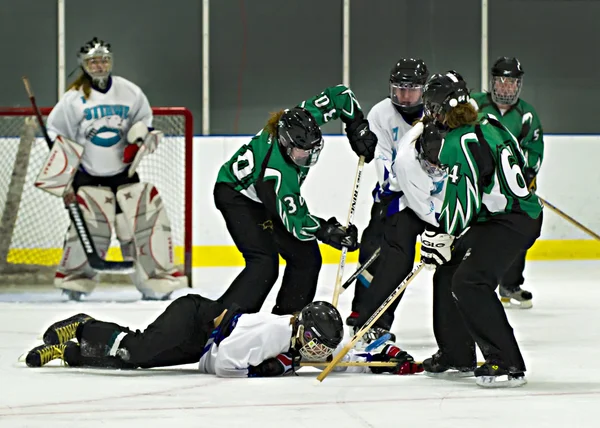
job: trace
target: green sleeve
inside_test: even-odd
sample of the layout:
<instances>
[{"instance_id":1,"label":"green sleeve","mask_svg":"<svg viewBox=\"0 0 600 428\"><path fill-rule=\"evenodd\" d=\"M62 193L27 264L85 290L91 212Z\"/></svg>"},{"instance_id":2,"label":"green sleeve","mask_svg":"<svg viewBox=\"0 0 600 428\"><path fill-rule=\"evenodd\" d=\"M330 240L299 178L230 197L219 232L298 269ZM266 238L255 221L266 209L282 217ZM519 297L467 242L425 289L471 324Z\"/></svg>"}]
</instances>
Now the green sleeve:
<instances>
[{"instance_id":1,"label":"green sleeve","mask_svg":"<svg viewBox=\"0 0 600 428\"><path fill-rule=\"evenodd\" d=\"M287 231L294 235L299 240L306 241L315 239L315 234L320 227L320 222L318 218L310 214L307 204L300 192L300 185L307 173L306 169L298 169L286 162L277 147L273 147L272 153L264 171L264 175L257 189L263 203L273 216L279 217Z\"/></svg>"},{"instance_id":2,"label":"green sleeve","mask_svg":"<svg viewBox=\"0 0 600 428\"><path fill-rule=\"evenodd\" d=\"M320 126L332 120L340 118L346 123L354 122L355 118L363 116L361 108L352 90L343 85L337 85L339 86L329 87L319 94L302 102L299 106L304 108L310 112Z\"/></svg>"},{"instance_id":3,"label":"green sleeve","mask_svg":"<svg viewBox=\"0 0 600 428\"><path fill-rule=\"evenodd\" d=\"M452 131L445 137L440 153L440 162L448 167L448 175L444 200L440 214L439 221L440 226L446 233L457 236L469 225L471 221L480 212L482 192L478 187L479 177L479 170L478 165L469 147L479 148L479 143L476 135L472 130L466 133L459 130Z\"/></svg>"},{"instance_id":4,"label":"green sleeve","mask_svg":"<svg viewBox=\"0 0 600 428\"><path fill-rule=\"evenodd\" d=\"M539 172L543 159L544 150L543 131L539 117L535 111L531 106L528 106L528 112L523 115L524 127L527 120L530 124L530 128L529 131L520 143L521 147L524 153L527 167L532 168L537 173Z\"/></svg>"}]
</instances>

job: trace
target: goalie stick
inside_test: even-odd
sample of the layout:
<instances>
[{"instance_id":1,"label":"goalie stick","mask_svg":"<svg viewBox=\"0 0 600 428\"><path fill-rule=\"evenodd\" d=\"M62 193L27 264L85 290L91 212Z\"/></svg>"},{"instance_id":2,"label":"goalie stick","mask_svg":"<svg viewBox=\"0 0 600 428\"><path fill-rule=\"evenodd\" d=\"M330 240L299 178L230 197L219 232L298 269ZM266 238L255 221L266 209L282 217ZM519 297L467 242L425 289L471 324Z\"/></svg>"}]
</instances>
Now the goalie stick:
<instances>
[{"instance_id":1,"label":"goalie stick","mask_svg":"<svg viewBox=\"0 0 600 428\"><path fill-rule=\"evenodd\" d=\"M75 199L67 204L67 208L71 221L74 226L86 255L89 265L95 270L104 273L126 274L135 272L133 261L125 261L121 262L109 261L102 259L98 253L82 215L80 207ZM34 95L27 77L23 75L22 79L29 98L40 129L49 148L52 149L53 143L49 136Z\"/></svg>"}]
</instances>

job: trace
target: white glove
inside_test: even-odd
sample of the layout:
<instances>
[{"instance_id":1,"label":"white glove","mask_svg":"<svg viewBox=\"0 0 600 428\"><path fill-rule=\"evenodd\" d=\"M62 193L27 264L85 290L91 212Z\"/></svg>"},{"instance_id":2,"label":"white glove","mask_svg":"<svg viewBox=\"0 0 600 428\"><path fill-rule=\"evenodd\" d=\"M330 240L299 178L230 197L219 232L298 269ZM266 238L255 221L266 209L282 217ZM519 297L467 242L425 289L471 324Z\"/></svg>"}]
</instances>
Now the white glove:
<instances>
[{"instance_id":1,"label":"white glove","mask_svg":"<svg viewBox=\"0 0 600 428\"><path fill-rule=\"evenodd\" d=\"M433 231L425 230L421 236L421 244L420 257L422 262L429 268L433 268L438 267L446 263L451 259L452 245L455 239L454 236Z\"/></svg>"}]
</instances>

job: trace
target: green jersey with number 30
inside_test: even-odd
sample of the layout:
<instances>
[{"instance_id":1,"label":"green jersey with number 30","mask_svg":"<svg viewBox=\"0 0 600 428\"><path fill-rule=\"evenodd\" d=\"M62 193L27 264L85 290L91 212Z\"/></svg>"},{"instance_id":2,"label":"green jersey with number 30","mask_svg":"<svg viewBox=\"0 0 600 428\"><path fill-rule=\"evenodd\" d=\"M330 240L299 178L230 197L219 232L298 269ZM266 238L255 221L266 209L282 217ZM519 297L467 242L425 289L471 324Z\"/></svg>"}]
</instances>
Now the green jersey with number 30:
<instances>
[{"instance_id":1,"label":"green jersey with number 30","mask_svg":"<svg viewBox=\"0 0 600 428\"><path fill-rule=\"evenodd\" d=\"M289 160L286 154L282 151L276 138L264 129L247 144L241 147L220 169L217 179L217 183L225 183L254 201L264 204L267 210L280 218L287 230L300 240L313 240L320 225L319 220L310 214L308 207L300 192L300 188L310 168L298 166ZM353 92L342 84L326 89L318 95L303 102L298 106L305 108L315 119L319 126L336 119L341 118L350 123L358 116L362 116L361 108Z\"/></svg>"},{"instance_id":2,"label":"green jersey with number 30","mask_svg":"<svg viewBox=\"0 0 600 428\"><path fill-rule=\"evenodd\" d=\"M543 208L537 196L528 190L522 171L524 167L524 157L514 136L497 120L493 116L480 114L478 122L474 125L466 125L450 131L445 137L439 155L440 163L448 168L448 175L444 200L439 219L440 226L446 233L457 236L473 222L484 222L499 214L515 213L524 214L534 219L538 218Z\"/></svg>"},{"instance_id":3,"label":"green jersey with number 30","mask_svg":"<svg viewBox=\"0 0 600 428\"><path fill-rule=\"evenodd\" d=\"M494 115L517 139L525 156L526 166L534 170L537 175L543 160L544 149L543 132L539 117L534 109L530 104L519 98L516 104L512 106L503 113L501 112L493 101L490 94L485 92L471 94L471 98L477 102L480 112Z\"/></svg>"}]
</instances>

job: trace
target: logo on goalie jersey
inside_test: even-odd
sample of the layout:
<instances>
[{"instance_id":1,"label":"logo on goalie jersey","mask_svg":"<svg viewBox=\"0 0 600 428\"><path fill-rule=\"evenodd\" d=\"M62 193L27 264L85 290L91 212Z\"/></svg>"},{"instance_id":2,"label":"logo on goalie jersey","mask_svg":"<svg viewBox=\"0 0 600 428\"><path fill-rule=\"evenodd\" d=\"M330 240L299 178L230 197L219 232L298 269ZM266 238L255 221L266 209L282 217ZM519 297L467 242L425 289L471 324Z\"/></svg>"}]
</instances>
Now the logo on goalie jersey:
<instances>
[{"instance_id":1,"label":"logo on goalie jersey","mask_svg":"<svg viewBox=\"0 0 600 428\"><path fill-rule=\"evenodd\" d=\"M116 114L111 116L103 117L97 120L93 121L91 125L86 129L85 133L86 139L95 145L105 147L111 147L118 143L123 139L124 131L123 129L126 124L126 120Z\"/></svg>"}]
</instances>

